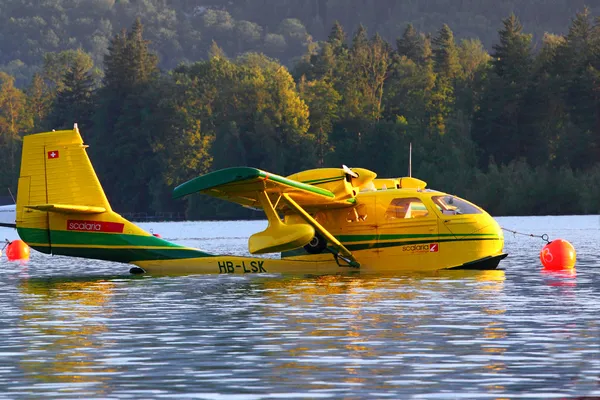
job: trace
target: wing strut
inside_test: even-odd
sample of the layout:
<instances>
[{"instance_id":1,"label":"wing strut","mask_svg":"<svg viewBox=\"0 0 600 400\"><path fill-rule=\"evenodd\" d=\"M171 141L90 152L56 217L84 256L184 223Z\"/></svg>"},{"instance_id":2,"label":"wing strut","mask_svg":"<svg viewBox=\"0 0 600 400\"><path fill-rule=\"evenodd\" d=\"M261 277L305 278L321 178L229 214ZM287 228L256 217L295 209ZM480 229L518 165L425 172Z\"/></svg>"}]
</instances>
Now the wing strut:
<instances>
[{"instance_id":1,"label":"wing strut","mask_svg":"<svg viewBox=\"0 0 600 400\"><path fill-rule=\"evenodd\" d=\"M282 195L287 204L293 209L309 224L320 234L330 242L332 247L338 252L337 256L347 262L352 267L359 268L360 264L354 257L350 251L309 214L301 207L286 193L282 193Z\"/></svg>"}]
</instances>

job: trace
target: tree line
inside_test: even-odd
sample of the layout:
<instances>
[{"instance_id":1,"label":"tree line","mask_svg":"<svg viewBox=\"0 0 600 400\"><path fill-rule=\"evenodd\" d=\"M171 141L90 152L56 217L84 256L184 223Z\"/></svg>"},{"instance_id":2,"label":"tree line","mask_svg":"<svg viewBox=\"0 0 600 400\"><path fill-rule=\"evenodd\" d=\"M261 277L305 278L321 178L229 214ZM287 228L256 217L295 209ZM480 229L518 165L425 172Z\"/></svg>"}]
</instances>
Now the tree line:
<instances>
[{"instance_id":1,"label":"tree line","mask_svg":"<svg viewBox=\"0 0 600 400\"><path fill-rule=\"evenodd\" d=\"M205 172L230 166L249 165L284 175L315 167L359 166L371 169L383 177L406 176L409 144L413 147L413 175L427 181L431 187L466 197L498 215L598 213L600 201L600 21L587 8L574 16L565 35L546 34L539 49L534 49L533 39L513 13L505 19L490 53L478 38L457 40L446 23L433 33L421 32L409 23L400 36L392 43L361 25L349 34L340 23L334 23L325 40L303 48L291 68L261 52L247 52L231 58L216 41L211 42L207 60L181 64L165 72L140 20L111 38L100 69L92 56L82 50L44 53L43 67L22 90L15 85L15 77L3 71L0 76L0 185L16 189L22 136L50 129L70 128L77 122L86 142L90 143L89 154L115 211L122 212L185 211L189 218L242 218L254 215L248 210L195 195L183 201L171 200L172 187Z\"/></svg>"},{"instance_id":2,"label":"tree line","mask_svg":"<svg viewBox=\"0 0 600 400\"><path fill-rule=\"evenodd\" d=\"M377 32L389 42L394 42L409 21L421 32L434 32L445 23L452 27L457 38L479 38L488 50L496 40L501 17L515 12L531 32L536 46L542 42L544 32L566 33L569 18L584 7L586 0L379 0L375 1L355 0L69 0L3 0L0 4L0 70L15 76L17 87L25 87L41 66L44 54L80 48L89 54L96 65L101 65L111 39L123 27L129 27L138 16L144 21L146 38L152 41L153 49L159 56L159 68L170 71L181 62L194 62L205 58L213 38L231 59L250 51L263 53L290 67L305 50L326 39L330 28L336 20L352 33L361 23L371 32ZM600 6L588 1L594 7L591 12L600 13Z\"/></svg>"}]
</instances>

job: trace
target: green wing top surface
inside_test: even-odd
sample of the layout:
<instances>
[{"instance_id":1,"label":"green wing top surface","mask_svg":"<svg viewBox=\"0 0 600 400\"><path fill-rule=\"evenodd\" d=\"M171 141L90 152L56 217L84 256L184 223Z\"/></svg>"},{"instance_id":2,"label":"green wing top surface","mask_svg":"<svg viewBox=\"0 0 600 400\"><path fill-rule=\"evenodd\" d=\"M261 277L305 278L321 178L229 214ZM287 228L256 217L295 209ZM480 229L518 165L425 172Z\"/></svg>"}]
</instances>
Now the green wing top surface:
<instances>
[{"instance_id":1,"label":"green wing top surface","mask_svg":"<svg viewBox=\"0 0 600 400\"><path fill-rule=\"evenodd\" d=\"M258 192L264 191L270 195L279 195L283 193L288 193L301 204L317 205L322 204L329 204L334 201L335 195L331 191L318 187L293 180L252 167L233 167L212 172L195 178L180 185L174 189L173 198L180 198L198 192L251 207L262 208L258 199Z\"/></svg>"}]
</instances>

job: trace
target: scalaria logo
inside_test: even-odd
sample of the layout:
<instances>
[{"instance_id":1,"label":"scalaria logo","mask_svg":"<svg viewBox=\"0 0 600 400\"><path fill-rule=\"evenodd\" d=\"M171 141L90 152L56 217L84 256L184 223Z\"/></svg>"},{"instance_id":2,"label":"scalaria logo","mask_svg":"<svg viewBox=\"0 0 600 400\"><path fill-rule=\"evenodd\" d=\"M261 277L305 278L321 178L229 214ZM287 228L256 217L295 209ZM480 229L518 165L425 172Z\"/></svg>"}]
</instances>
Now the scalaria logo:
<instances>
[{"instance_id":1,"label":"scalaria logo","mask_svg":"<svg viewBox=\"0 0 600 400\"><path fill-rule=\"evenodd\" d=\"M70 222L68 225L68 230L87 231L101 231L102 227L100 223L86 222Z\"/></svg>"},{"instance_id":2,"label":"scalaria logo","mask_svg":"<svg viewBox=\"0 0 600 400\"><path fill-rule=\"evenodd\" d=\"M439 248L438 243L430 243L428 244L422 244L408 245L402 246L402 251L409 252L438 252Z\"/></svg>"},{"instance_id":3,"label":"scalaria logo","mask_svg":"<svg viewBox=\"0 0 600 400\"><path fill-rule=\"evenodd\" d=\"M93 232L118 233L122 233L124 228L124 224L123 223L104 221L97 221L75 220L67 220L66 227L68 231Z\"/></svg>"}]
</instances>

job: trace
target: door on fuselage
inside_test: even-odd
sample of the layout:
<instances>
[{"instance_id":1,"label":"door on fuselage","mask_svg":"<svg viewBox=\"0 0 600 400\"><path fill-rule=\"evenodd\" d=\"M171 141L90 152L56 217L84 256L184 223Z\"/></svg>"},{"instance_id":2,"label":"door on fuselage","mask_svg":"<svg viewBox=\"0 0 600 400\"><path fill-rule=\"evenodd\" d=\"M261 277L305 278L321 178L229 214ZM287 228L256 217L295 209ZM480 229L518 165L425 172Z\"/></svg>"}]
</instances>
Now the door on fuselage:
<instances>
[{"instance_id":1,"label":"door on fuselage","mask_svg":"<svg viewBox=\"0 0 600 400\"><path fill-rule=\"evenodd\" d=\"M390 262L399 265L419 267L423 263L430 263L435 261L439 252L438 231L438 218L426 198L422 199L416 191L413 195L392 191L388 193L380 193L377 199L378 233L377 248L381 259L389 258Z\"/></svg>"},{"instance_id":2,"label":"door on fuselage","mask_svg":"<svg viewBox=\"0 0 600 400\"><path fill-rule=\"evenodd\" d=\"M339 210L338 219L338 225L341 229L335 235L348 249L363 260L366 258L376 257L375 245L378 232L377 231L376 205L374 193L360 193L356 200L356 206L348 209L343 209ZM361 252L358 254L354 253Z\"/></svg>"},{"instance_id":3,"label":"door on fuselage","mask_svg":"<svg viewBox=\"0 0 600 400\"><path fill-rule=\"evenodd\" d=\"M357 196L355 206L349 207L329 209L325 209L312 213L315 220L334 236L358 259L361 264L367 261L373 257L377 257L377 253L374 248L376 243L377 233L377 221L375 203L375 198L373 193L362 193ZM286 223L297 223L302 221L300 217L296 215L287 216ZM324 251L320 255L320 259L330 259L331 255L330 252Z\"/></svg>"}]
</instances>

